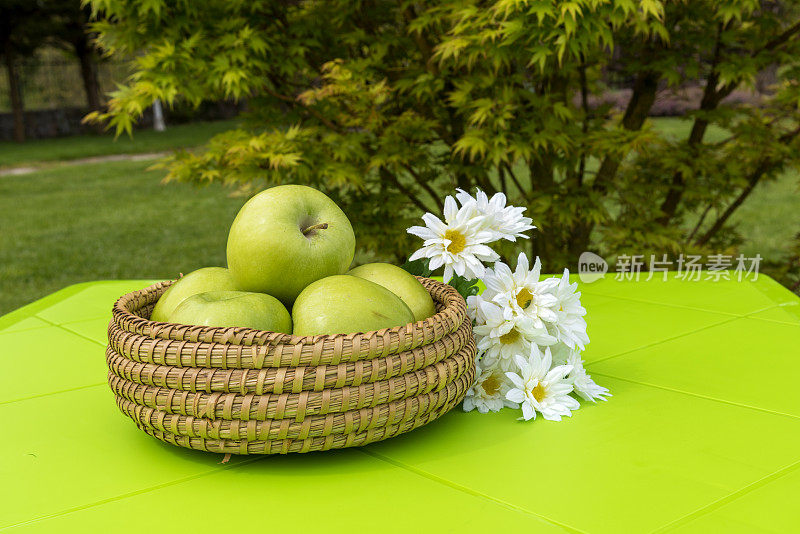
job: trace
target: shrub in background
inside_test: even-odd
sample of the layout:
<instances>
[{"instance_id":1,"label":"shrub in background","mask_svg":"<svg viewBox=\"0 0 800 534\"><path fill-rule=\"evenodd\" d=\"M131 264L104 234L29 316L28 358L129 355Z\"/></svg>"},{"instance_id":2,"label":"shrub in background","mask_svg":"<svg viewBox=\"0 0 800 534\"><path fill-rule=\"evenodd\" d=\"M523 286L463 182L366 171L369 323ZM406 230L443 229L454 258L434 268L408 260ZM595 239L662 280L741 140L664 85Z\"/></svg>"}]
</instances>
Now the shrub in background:
<instances>
[{"instance_id":1,"label":"shrub in background","mask_svg":"<svg viewBox=\"0 0 800 534\"><path fill-rule=\"evenodd\" d=\"M423 211L437 211L442 196L456 188L506 192L511 203L526 206L541 231L531 242L531 253L544 256L551 265L574 264L580 252L591 249L608 256L623 253L725 251L737 241L728 220L757 185L798 164L800 23L799 2L610 0L344 1L209 0L201 3L160 0L91 0L101 44L108 53L130 57L134 74L112 96L108 111L91 116L125 132L156 97L169 104L222 98L247 99L249 111L241 128L217 136L199 153L179 153L166 163L169 179L199 183L219 180L248 193L270 184L290 182L312 184L332 194L353 219L361 245L378 257L400 260L414 247L403 230ZM653 129L648 119L659 89L698 84L702 92L698 106L684 113L692 128L687 139L676 140ZM736 90L749 87L768 69L776 81L759 106L725 99ZM619 112L601 103L606 75L629 81L630 95ZM724 127L727 138L711 143L704 139L710 125Z\"/></svg>"}]
</instances>

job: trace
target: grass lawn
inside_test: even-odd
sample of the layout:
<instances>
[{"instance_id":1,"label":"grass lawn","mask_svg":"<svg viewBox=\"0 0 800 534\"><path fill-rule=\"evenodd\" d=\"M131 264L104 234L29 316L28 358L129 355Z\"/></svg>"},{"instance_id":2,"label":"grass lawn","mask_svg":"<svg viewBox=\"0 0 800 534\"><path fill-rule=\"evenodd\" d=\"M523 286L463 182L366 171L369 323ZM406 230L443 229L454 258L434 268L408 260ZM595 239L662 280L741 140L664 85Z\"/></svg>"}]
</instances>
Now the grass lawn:
<instances>
[{"instance_id":1,"label":"grass lawn","mask_svg":"<svg viewBox=\"0 0 800 534\"><path fill-rule=\"evenodd\" d=\"M659 117L652 119L655 129L662 133L675 139L687 139L693 121L674 117ZM728 135L725 130L714 125L710 125L707 130L704 139L705 142L714 143L722 140Z\"/></svg>"},{"instance_id":2,"label":"grass lawn","mask_svg":"<svg viewBox=\"0 0 800 534\"><path fill-rule=\"evenodd\" d=\"M0 275L0 315L73 283L104 279L153 278L169 279L203 266L225 265L225 247L228 227L245 199L228 197L220 185L198 188L183 184L160 184L161 172L145 171L151 162L109 162L42 170L25 176L0 177Z\"/></svg>"},{"instance_id":3,"label":"grass lawn","mask_svg":"<svg viewBox=\"0 0 800 534\"><path fill-rule=\"evenodd\" d=\"M745 240L740 248L742 253L751 257L758 253L767 260L780 260L784 255L788 244L800 231L800 176L795 172L790 172L773 182L759 184L749 199L732 215L731 222L737 225Z\"/></svg>"},{"instance_id":4,"label":"grass lawn","mask_svg":"<svg viewBox=\"0 0 800 534\"><path fill-rule=\"evenodd\" d=\"M212 136L235 127L236 121L201 122L167 127L166 131L143 130L135 131L132 138L124 134L115 140L114 135L94 135L67 137L41 140L33 140L23 143L17 143L9 141L0 142L0 168L5 167L17 166L116 154L128 154L158 152L174 149L193 147L203 144Z\"/></svg>"},{"instance_id":5,"label":"grass lawn","mask_svg":"<svg viewBox=\"0 0 800 534\"><path fill-rule=\"evenodd\" d=\"M152 163L119 161L58 167L54 165L26 175L0 177L0 315L73 283L93 280L131 278L171 278L203 266L225 265L225 245L228 227L245 199L228 197L228 190L216 185L199 188L183 184L160 184L164 171L145 171ZM800 230L800 211L798 205L798 175L789 173L776 182L760 185L734 218L747 238L741 250L748 255L759 253L766 259L779 259L785 242ZM170 128L164 138L155 132L137 132L133 140L120 139L116 145L107 138L89 137L41 141L13 147L27 154L12 153L19 163L38 157L74 158L119 152L115 146L125 146L125 150L145 152L166 150L172 147L198 145L215 133L230 127L232 123L223 122ZM657 126L677 136L685 136L687 122L671 119L658 119ZM8 145L0 145L0 161L6 162Z\"/></svg>"}]
</instances>

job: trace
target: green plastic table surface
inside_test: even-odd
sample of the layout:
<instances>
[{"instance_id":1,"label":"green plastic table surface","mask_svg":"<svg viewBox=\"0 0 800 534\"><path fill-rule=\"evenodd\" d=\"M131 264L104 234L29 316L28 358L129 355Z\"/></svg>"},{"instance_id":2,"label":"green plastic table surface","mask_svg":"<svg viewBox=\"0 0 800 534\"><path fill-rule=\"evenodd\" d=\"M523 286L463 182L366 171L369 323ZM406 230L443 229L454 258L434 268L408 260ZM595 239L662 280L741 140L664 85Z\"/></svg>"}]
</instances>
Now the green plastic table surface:
<instances>
[{"instance_id":1,"label":"green plastic table surface","mask_svg":"<svg viewBox=\"0 0 800 534\"><path fill-rule=\"evenodd\" d=\"M430 425L400 437L361 448L281 457L233 457L224 465L218 455L176 448L148 437L118 411L106 382L104 351L111 304L120 294L149 285L146 280L86 283L72 286L0 318L0 532L282 531L319 532L505 532L510 528L539 533L564 532L614 533L627 532L799 532L800 523L800 299L762 274L756 281L681 281L671 275L669 281L615 281L613 276L581 287L592 341L585 354L588 371L614 394L607 403L585 404L564 422L518 421L515 410L486 415L454 411Z\"/></svg>"}]
</instances>

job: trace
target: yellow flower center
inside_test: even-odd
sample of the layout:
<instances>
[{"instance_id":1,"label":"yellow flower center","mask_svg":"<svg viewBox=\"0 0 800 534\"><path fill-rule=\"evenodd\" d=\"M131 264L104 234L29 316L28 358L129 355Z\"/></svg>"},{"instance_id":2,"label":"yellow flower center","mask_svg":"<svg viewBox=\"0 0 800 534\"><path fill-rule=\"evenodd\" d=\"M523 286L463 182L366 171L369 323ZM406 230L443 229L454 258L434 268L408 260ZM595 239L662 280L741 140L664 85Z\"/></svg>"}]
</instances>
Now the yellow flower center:
<instances>
[{"instance_id":1,"label":"yellow flower center","mask_svg":"<svg viewBox=\"0 0 800 534\"><path fill-rule=\"evenodd\" d=\"M531 394L537 402L542 402L545 396L545 389L540 381L533 389L531 392Z\"/></svg>"},{"instance_id":2,"label":"yellow flower center","mask_svg":"<svg viewBox=\"0 0 800 534\"><path fill-rule=\"evenodd\" d=\"M517 303L522 309L526 309L529 306L533 299L532 293L526 288L522 288L517 294L516 299Z\"/></svg>"},{"instance_id":3,"label":"yellow flower center","mask_svg":"<svg viewBox=\"0 0 800 534\"><path fill-rule=\"evenodd\" d=\"M482 383L482 387L488 396L492 396L496 395L499 391L501 386L501 382L496 374L492 374Z\"/></svg>"},{"instance_id":4,"label":"yellow flower center","mask_svg":"<svg viewBox=\"0 0 800 534\"><path fill-rule=\"evenodd\" d=\"M512 328L509 332L499 337L500 342L505 345L512 344L518 341L520 337L520 335L518 331Z\"/></svg>"},{"instance_id":5,"label":"yellow flower center","mask_svg":"<svg viewBox=\"0 0 800 534\"><path fill-rule=\"evenodd\" d=\"M451 229L447 229L443 237L451 242L447 247L447 251L453 254L457 254L463 251L466 245L466 237L462 233L457 230Z\"/></svg>"}]
</instances>

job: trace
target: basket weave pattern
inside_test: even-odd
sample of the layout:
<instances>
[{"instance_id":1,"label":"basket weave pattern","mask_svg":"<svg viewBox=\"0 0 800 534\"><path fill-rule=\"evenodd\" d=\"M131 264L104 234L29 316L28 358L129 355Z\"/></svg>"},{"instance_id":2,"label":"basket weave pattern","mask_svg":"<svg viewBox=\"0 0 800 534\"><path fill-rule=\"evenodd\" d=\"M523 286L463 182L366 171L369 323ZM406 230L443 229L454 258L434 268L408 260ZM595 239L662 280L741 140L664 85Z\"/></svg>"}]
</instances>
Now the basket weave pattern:
<instances>
[{"instance_id":1,"label":"basket weave pattern","mask_svg":"<svg viewBox=\"0 0 800 534\"><path fill-rule=\"evenodd\" d=\"M109 385L115 395L118 407L148 434L175 445L220 453L261 454L304 452L361 445L392 437L423 425L446 413L461 401L474 378L475 343L464 300L451 286L426 278L419 278L434 300L438 313L423 321L373 332L302 337L243 328L217 328L154 322L148 319L155 303L172 282L160 283L122 297L115 303L106 352Z\"/></svg>"}]
</instances>

